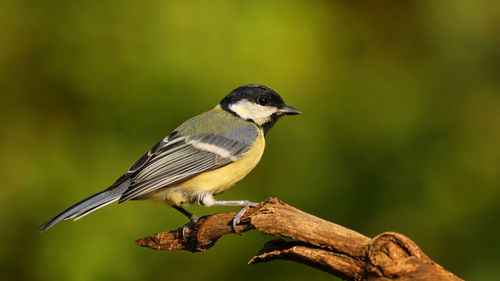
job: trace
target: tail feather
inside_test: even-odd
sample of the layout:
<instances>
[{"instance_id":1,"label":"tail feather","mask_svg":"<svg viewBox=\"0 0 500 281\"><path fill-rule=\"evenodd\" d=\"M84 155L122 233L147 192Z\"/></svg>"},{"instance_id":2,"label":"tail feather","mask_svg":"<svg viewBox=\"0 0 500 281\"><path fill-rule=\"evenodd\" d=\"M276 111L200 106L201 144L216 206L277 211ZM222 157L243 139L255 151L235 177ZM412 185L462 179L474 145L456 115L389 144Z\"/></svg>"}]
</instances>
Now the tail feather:
<instances>
[{"instance_id":1,"label":"tail feather","mask_svg":"<svg viewBox=\"0 0 500 281\"><path fill-rule=\"evenodd\" d=\"M114 202L118 200L121 196L127 189L129 185L128 180L118 186L102 191L91 196L73 205L57 215L43 224L37 229L42 232L53 226L55 224L62 220L72 219L75 221L92 212L98 209Z\"/></svg>"},{"instance_id":2,"label":"tail feather","mask_svg":"<svg viewBox=\"0 0 500 281\"><path fill-rule=\"evenodd\" d=\"M103 203L85 211L74 215L71 217L66 219L73 219L73 221L76 221L89 214L101 208L117 201L121 196L122 195L118 195L117 197L110 199L110 201L104 202Z\"/></svg>"}]
</instances>

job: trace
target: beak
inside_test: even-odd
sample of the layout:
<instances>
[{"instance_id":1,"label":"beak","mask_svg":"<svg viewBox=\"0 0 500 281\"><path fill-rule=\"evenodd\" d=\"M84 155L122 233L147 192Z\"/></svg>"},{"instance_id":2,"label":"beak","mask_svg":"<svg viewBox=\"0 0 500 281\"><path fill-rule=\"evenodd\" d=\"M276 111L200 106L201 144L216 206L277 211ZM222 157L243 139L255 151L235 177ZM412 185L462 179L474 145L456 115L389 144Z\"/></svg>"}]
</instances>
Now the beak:
<instances>
[{"instance_id":1,"label":"beak","mask_svg":"<svg viewBox=\"0 0 500 281\"><path fill-rule=\"evenodd\" d=\"M302 113L298 110L290 106L285 105L284 107L279 109L278 112L279 115L297 115Z\"/></svg>"}]
</instances>

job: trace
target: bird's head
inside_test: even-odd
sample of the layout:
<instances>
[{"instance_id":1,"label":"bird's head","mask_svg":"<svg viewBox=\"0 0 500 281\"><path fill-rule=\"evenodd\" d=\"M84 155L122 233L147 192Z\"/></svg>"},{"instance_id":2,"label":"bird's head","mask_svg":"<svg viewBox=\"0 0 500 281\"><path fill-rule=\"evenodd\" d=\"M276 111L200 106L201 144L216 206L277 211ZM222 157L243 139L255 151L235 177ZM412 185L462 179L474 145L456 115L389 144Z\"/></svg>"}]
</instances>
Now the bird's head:
<instances>
[{"instance_id":1,"label":"bird's head","mask_svg":"<svg viewBox=\"0 0 500 281\"><path fill-rule=\"evenodd\" d=\"M296 115L302 113L298 110L285 104L281 97L273 90L263 85L251 84L237 88L227 95L220 103L221 107L232 114L245 120L253 122L258 126L264 129L264 132L267 132L279 118L285 115Z\"/></svg>"}]
</instances>

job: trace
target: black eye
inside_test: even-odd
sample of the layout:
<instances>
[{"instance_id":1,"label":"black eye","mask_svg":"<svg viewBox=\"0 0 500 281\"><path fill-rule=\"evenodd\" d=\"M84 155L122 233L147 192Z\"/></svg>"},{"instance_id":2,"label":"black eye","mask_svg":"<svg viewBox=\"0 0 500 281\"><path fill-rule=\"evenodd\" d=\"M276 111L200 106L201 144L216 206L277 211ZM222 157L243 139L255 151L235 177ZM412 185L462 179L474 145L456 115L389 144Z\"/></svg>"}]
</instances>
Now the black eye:
<instances>
[{"instance_id":1,"label":"black eye","mask_svg":"<svg viewBox=\"0 0 500 281\"><path fill-rule=\"evenodd\" d=\"M266 105L270 102L269 101L267 97L260 97L258 101L259 104L262 105Z\"/></svg>"}]
</instances>

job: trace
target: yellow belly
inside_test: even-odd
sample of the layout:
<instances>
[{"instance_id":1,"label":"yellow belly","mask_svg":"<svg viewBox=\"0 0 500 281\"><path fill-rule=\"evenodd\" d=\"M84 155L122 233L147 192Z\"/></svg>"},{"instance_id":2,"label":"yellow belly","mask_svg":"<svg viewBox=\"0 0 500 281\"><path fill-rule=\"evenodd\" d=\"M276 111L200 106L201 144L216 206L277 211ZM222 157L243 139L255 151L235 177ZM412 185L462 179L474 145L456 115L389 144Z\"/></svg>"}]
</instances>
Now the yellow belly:
<instances>
[{"instance_id":1,"label":"yellow belly","mask_svg":"<svg viewBox=\"0 0 500 281\"><path fill-rule=\"evenodd\" d=\"M179 205L182 203L188 203L201 194L210 193L215 195L223 192L234 185L245 177L259 162L264 151L265 146L265 142L263 134L259 129L257 140L253 147L240 158L234 162L220 168L211 171L205 172L175 186L168 187L155 193L152 197L163 201L170 205Z\"/></svg>"}]
</instances>

